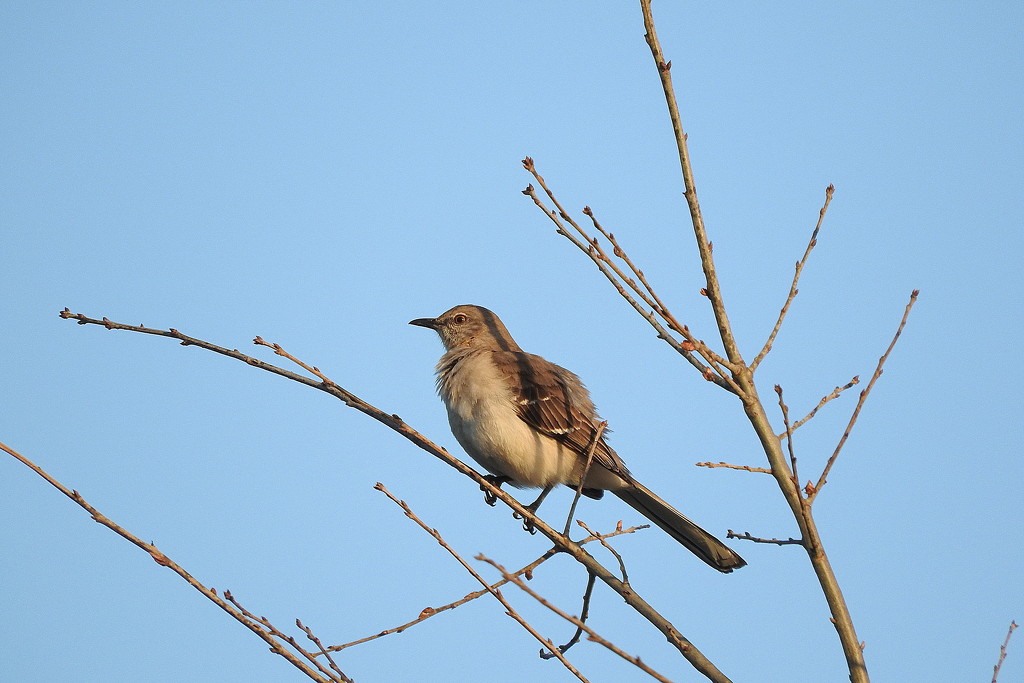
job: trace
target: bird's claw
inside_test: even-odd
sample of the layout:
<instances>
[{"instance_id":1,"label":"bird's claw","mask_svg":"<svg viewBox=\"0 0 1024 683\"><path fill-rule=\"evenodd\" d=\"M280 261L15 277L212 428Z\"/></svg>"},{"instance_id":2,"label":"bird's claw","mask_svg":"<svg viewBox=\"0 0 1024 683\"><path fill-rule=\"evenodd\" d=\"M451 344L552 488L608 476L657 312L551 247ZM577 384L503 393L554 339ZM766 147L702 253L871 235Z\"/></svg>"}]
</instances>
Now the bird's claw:
<instances>
[{"instance_id":1,"label":"bird's claw","mask_svg":"<svg viewBox=\"0 0 1024 683\"><path fill-rule=\"evenodd\" d=\"M537 530L534 522L533 515L535 514L535 510L530 507L525 508L530 514L529 516L521 514L518 512L513 511L513 518L519 520L519 519L523 520L523 528L532 535L536 534Z\"/></svg>"},{"instance_id":2,"label":"bird's claw","mask_svg":"<svg viewBox=\"0 0 1024 683\"><path fill-rule=\"evenodd\" d=\"M495 506L497 499L497 495L486 486L481 484L480 488L484 493L484 502L490 506ZM485 475L484 477L488 482L501 489L501 485L510 481L507 477L490 475Z\"/></svg>"}]
</instances>

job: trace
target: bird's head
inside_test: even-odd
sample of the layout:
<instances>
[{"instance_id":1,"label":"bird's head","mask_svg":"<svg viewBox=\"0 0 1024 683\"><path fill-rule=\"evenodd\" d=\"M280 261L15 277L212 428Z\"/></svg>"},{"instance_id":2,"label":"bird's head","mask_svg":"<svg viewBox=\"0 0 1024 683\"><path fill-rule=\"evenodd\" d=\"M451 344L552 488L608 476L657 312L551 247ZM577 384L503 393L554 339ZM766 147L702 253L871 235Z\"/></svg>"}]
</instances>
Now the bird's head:
<instances>
[{"instance_id":1,"label":"bird's head","mask_svg":"<svg viewBox=\"0 0 1024 683\"><path fill-rule=\"evenodd\" d=\"M434 318L423 318L412 320L409 324L433 329L438 333L446 350L462 347L471 348L488 348L496 350L517 351L521 350L511 337L501 320L490 310L477 305L459 305Z\"/></svg>"}]
</instances>

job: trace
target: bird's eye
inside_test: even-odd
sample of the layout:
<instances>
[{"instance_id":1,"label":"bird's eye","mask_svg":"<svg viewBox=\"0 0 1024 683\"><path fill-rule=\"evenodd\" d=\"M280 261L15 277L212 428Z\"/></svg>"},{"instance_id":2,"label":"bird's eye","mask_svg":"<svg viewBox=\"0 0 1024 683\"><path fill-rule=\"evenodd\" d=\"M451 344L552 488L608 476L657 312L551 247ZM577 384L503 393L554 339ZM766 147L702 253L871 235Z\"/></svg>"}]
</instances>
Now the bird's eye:
<instances>
[{"instance_id":1,"label":"bird's eye","mask_svg":"<svg viewBox=\"0 0 1024 683\"><path fill-rule=\"evenodd\" d=\"M466 322L468 318L465 314L458 314L453 317L453 322L456 324L462 324Z\"/></svg>"}]
</instances>

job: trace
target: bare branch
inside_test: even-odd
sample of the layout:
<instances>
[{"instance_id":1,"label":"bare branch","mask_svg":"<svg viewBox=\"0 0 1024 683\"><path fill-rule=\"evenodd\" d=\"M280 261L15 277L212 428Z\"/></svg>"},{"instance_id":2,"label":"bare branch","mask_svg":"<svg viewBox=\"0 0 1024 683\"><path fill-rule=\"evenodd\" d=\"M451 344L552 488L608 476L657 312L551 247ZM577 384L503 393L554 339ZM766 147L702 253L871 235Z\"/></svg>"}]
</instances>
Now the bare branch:
<instances>
[{"instance_id":1,"label":"bare branch","mask_svg":"<svg viewBox=\"0 0 1024 683\"><path fill-rule=\"evenodd\" d=\"M620 554L605 540L607 537L602 537L597 534L588 527L585 522L581 520L577 520L577 524L586 530L590 534L590 538L595 538L600 541L601 545L614 555L618 562L620 569L623 584L627 586L629 585L628 575L625 566L624 562ZM649 528L651 525L642 525L634 528ZM621 529L621 520L618 525Z\"/></svg>"},{"instance_id":2,"label":"bare branch","mask_svg":"<svg viewBox=\"0 0 1024 683\"><path fill-rule=\"evenodd\" d=\"M400 500L390 493L383 484L377 483L375 487L402 508L406 516L412 520L431 536L466 569L469 574L483 585L485 590L498 600L506 610L506 614L518 623L547 649L572 673L581 681L589 681L564 656L557 646L552 643L550 639L546 639L523 617L517 612L505 598L499 589L495 588L485 579L445 541L438 531L426 525L411 509L405 501ZM515 583L521 581L518 577L512 578L512 574L503 577Z\"/></svg>"},{"instance_id":3,"label":"bare branch","mask_svg":"<svg viewBox=\"0 0 1024 683\"><path fill-rule=\"evenodd\" d=\"M281 632L264 617L257 617L237 603L228 590L222 599L215 589L206 587L151 543L147 543L106 517L84 499L77 491L69 489L27 458L1 442L0 448L24 464L90 514L93 520L110 529L150 555L157 564L169 568L205 597L267 643L271 651L281 656L312 680L322 683L352 683L350 679L332 665L334 672L329 671L318 662L313 654L305 650L291 637ZM309 666L293 652L289 651L289 646L314 666Z\"/></svg>"},{"instance_id":4,"label":"bare branch","mask_svg":"<svg viewBox=\"0 0 1024 683\"><path fill-rule=\"evenodd\" d=\"M826 482L827 477L846 441L859 416L861 410L871 390L883 371L883 366L889 355L895 346L907 322L911 310L916 301L920 290L913 290L909 301L905 308L900 324L893 338L885 352L880 358L873 374L867 386L861 393L857 404L845 430L835 450L827 462L817 482L807 496L808 501L814 500Z\"/></svg>"},{"instance_id":5,"label":"bare branch","mask_svg":"<svg viewBox=\"0 0 1024 683\"><path fill-rule=\"evenodd\" d=\"M785 540L774 538L769 539L751 536L749 532L735 533L730 528L727 532L726 538L733 539L746 540L757 543L781 545L805 545L801 539L795 539L791 537Z\"/></svg>"},{"instance_id":6,"label":"bare branch","mask_svg":"<svg viewBox=\"0 0 1024 683\"><path fill-rule=\"evenodd\" d=\"M717 463L707 462L699 462L694 464L699 467L716 468L724 468L759 473L772 474L772 469L756 467L742 465L735 465L722 462Z\"/></svg>"},{"instance_id":7,"label":"bare branch","mask_svg":"<svg viewBox=\"0 0 1024 683\"><path fill-rule=\"evenodd\" d=\"M783 390L781 385L776 384L774 388L778 396L780 409L782 413L786 430L786 437L793 479L795 484L799 486L799 478L797 464L797 460L795 455L792 434L793 429L789 419L788 407L783 400Z\"/></svg>"},{"instance_id":8,"label":"bare branch","mask_svg":"<svg viewBox=\"0 0 1024 683\"><path fill-rule=\"evenodd\" d=\"M646 32L645 36L660 77L673 129L684 185L684 193L689 209L695 237L706 281L706 291L714 313L727 358L734 364L741 365L743 361L730 326L714 263L712 245L707 234L700 209L690 157L687 145L687 136L683 129L671 76L671 62L665 60L655 28L651 7L651 0L640 0Z\"/></svg>"},{"instance_id":9,"label":"bare branch","mask_svg":"<svg viewBox=\"0 0 1024 683\"><path fill-rule=\"evenodd\" d=\"M998 676L1002 665L1006 657L1007 649L1009 642L1014 630L1019 626L1015 621L1011 621L1006 637L1000 648L1000 655L994 667L994 671L991 683L997 683Z\"/></svg>"},{"instance_id":10,"label":"bare branch","mask_svg":"<svg viewBox=\"0 0 1024 683\"><path fill-rule=\"evenodd\" d=\"M589 609L595 584L596 578L593 574L588 573L588 579L584 594L579 620L585 624L589 616ZM584 632L583 626L578 626L572 637L564 644L558 647L563 654L580 640ZM543 659L550 659L552 655L542 650L539 655Z\"/></svg>"},{"instance_id":11,"label":"bare branch","mask_svg":"<svg viewBox=\"0 0 1024 683\"><path fill-rule=\"evenodd\" d=\"M591 236L579 226L563 208L536 168L532 158L528 157L523 160L524 167L532 174L557 209L549 210L537 195L532 183L524 191L556 226L556 232L567 238L590 258L623 298L658 332L658 336L666 342L702 373L705 378L734 393L739 390L729 375L717 366L725 364L733 368L730 363L716 354L703 342L693 337L686 325L675 324L685 341L681 342L674 338L657 319L663 308L657 299L639 287L633 279L625 275L603 249L598 239ZM566 229L563 220L573 227L578 236ZM706 365L693 355L694 350L706 361ZM587 206L583 211L593 219L592 213ZM627 291L627 286L639 297L640 301ZM666 308L664 317L671 324Z\"/></svg>"},{"instance_id":12,"label":"bare branch","mask_svg":"<svg viewBox=\"0 0 1024 683\"><path fill-rule=\"evenodd\" d=\"M819 218L801 260L796 263L794 276L788 296L781 310L775 325L763 347L750 365L751 371L755 370L767 354L771 351L773 343L780 329L791 304L798 292L797 286L802 271L811 252L816 245L817 237L835 189L831 183L825 190L826 196L825 201L819 212Z\"/></svg>"},{"instance_id":13,"label":"bare branch","mask_svg":"<svg viewBox=\"0 0 1024 683\"><path fill-rule=\"evenodd\" d=\"M363 638L347 643L326 648L328 652L335 652L389 635L402 632L436 615L458 607L489 593L485 588L468 594L460 599L437 608L429 607L424 608L416 618L410 621ZM627 528L619 528L606 534L591 533L592 535L579 541L581 545L621 535L634 533L638 530L648 528L650 525L640 525ZM558 554L558 549L554 548L514 573L531 579L533 571L543 563ZM502 580L490 585L494 588L498 588L506 584L506 580Z\"/></svg>"},{"instance_id":14,"label":"bare branch","mask_svg":"<svg viewBox=\"0 0 1024 683\"><path fill-rule=\"evenodd\" d=\"M549 602L533 590L519 578L507 573L501 565L482 555L478 555L475 559L486 562L497 569L502 575L545 607L564 619L584 630L588 635L588 639L597 642L627 661L635 665L646 673L662 683L671 683L669 680L649 667L637 656L629 655L609 641L601 637L580 619L565 612Z\"/></svg>"},{"instance_id":15,"label":"bare branch","mask_svg":"<svg viewBox=\"0 0 1024 683\"><path fill-rule=\"evenodd\" d=\"M859 383L859 376L855 376L852 380L845 385L835 388L832 393L822 398L816 406L803 418L794 423L791 430L794 431L814 417L820 408L829 402L839 397L841 393ZM780 439L786 434L784 433L777 435Z\"/></svg>"},{"instance_id":16,"label":"bare branch","mask_svg":"<svg viewBox=\"0 0 1024 683\"><path fill-rule=\"evenodd\" d=\"M580 476L580 480L575 490L574 497L567 516L565 526L563 530L563 535L568 536L570 531L571 521L574 515L583 490L586 479L591 467L594 453L601 438L607 428L608 422L605 420L599 423L592 437L587 453L585 466L583 472Z\"/></svg>"}]
</instances>

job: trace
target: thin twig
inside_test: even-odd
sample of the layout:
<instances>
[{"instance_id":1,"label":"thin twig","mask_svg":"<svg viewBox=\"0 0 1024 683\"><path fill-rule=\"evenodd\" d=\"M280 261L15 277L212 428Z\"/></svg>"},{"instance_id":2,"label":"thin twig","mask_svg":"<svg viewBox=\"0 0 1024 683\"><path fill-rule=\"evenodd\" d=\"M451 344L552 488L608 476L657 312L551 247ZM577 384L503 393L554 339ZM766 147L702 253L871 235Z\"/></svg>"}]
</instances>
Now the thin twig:
<instances>
[{"instance_id":1,"label":"thin twig","mask_svg":"<svg viewBox=\"0 0 1024 683\"><path fill-rule=\"evenodd\" d=\"M585 522L581 520L577 520L577 524L586 530L590 534L590 538L596 538L600 541L601 545L611 552L618 562L620 569L623 584L629 586L628 576L623 559L619 553L605 540L609 536L601 536L597 534L588 527ZM641 525L635 528L649 528L651 525ZM621 529L621 520L618 525Z\"/></svg>"},{"instance_id":2,"label":"thin twig","mask_svg":"<svg viewBox=\"0 0 1024 683\"><path fill-rule=\"evenodd\" d=\"M584 594L579 620L584 624L589 616L589 609L596 580L596 576L592 573L588 573L588 579ZM563 654L578 642L584 632L583 626L577 626L573 636L564 644L558 648ZM549 659L553 657L550 653L541 650L540 655L541 659Z\"/></svg>"},{"instance_id":3,"label":"thin twig","mask_svg":"<svg viewBox=\"0 0 1024 683\"><path fill-rule=\"evenodd\" d=\"M827 477L848 437L871 390L883 371L883 366L889 355L895 346L907 322L911 310L916 301L920 290L913 290L909 301L905 308L901 321L893 338L885 352L880 358L873 374L867 386L860 394L858 402L843 434L836 448L826 464L817 482L807 494L807 501L814 500L826 482Z\"/></svg>"},{"instance_id":4,"label":"thin twig","mask_svg":"<svg viewBox=\"0 0 1024 683\"><path fill-rule=\"evenodd\" d=\"M785 432L793 479L795 484L799 487L799 478L797 466L797 460L795 455L792 434L793 430L789 418L788 408L783 399L783 390L781 385L776 384L774 388L778 396L780 409L782 413L786 430Z\"/></svg>"},{"instance_id":5,"label":"thin twig","mask_svg":"<svg viewBox=\"0 0 1024 683\"><path fill-rule=\"evenodd\" d=\"M468 594L460 599L437 608L429 607L424 608L416 618L408 622L344 644L326 647L326 652L336 652L389 635L403 632L407 629L443 612L456 608L491 592L485 588ZM544 562L557 554L557 550L553 549L547 552L536 560L516 572L517 575L531 576L532 571ZM509 582L503 579L490 585L491 588L496 589Z\"/></svg>"},{"instance_id":6,"label":"thin twig","mask_svg":"<svg viewBox=\"0 0 1024 683\"><path fill-rule=\"evenodd\" d=\"M1014 630L1019 626L1015 621L1011 621L1006 637L1000 648L1000 655L994 667L994 671L991 683L997 683L997 679L1002 665L1006 657L1007 649L1009 642Z\"/></svg>"},{"instance_id":7,"label":"thin twig","mask_svg":"<svg viewBox=\"0 0 1024 683\"><path fill-rule=\"evenodd\" d=\"M585 481L590 469L596 448L608 424L607 419L598 424L596 429L591 439L587 454L585 466L579 482L575 490L575 494L566 519L563 535L568 536L570 531L571 521L574 515L583 490Z\"/></svg>"},{"instance_id":8,"label":"thin twig","mask_svg":"<svg viewBox=\"0 0 1024 683\"><path fill-rule=\"evenodd\" d=\"M310 628L306 626L298 619L296 619L296 624L306 635L317 647L318 651L312 656L316 657L322 655L326 658L331 668L339 674L343 675L330 653L324 646L321 640L314 634Z\"/></svg>"},{"instance_id":9,"label":"thin twig","mask_svg":"<svg viewBox=\"0 0 1024 683\"><path fill-rule=\"evenodd\" d=\"M623 273L602 248L599 240L587 234L562 207L560 203L537 170L532 158L528 157L523 160L524 167L532 174L557 209L549 210L537 195L532 183L524 191L556 226L556 231L568 239L591 259L623 298L658 332L658 336L666 342L702 373L705 378L734 393L738 393L738 387L729 374L717 367L723 364L733 368L732 364L716 354L703 342L693 337L686 326L679 325L679 331L686 341L681 342L675 339L658 320L658 311L661 307L638 286L634 280ZM573 234L563 226L563 220L574 228L580 237ZM627 285L648 307L643 305L626 290ZM696 350L708 365L692 354ZM590 211L588 206L584 212Z\"/></svg>"},{"instance_id":10,"label":"thin twig","mask_svg":"<svg viewBox=\"0 0 1024 683\"><path fill-rule=\"evenodd\" d=\"M726 538L733 539L746 540L757 543L781 545L805 545L801 539L795 539L791 537L788 539L781 539L773 538L769 539L751 536L748 532L739 533L733 532L730 528L727 532Z\"/></svg>"},{"instance_id":11,"label":"thin twig","mask_svg":"<svg viewBox=\"0 0 1024 683\"><path fill-rule=\"evenodd\" d=\"M761 350L750 365L751 372L755 370L764 358L771 350L773 344L791 304L798 293L797 287L800 276L810 254L817 242L817 237L835 190L831 183L825 190L826 197L823 205L819 212L819 217L801 260L796 263L794 275L789 293L776 322L767 340Z\"/></svg>"},{"instance_id":12,"label":"thin twig","mask_svg":"<svg viewBox=\"0 0 1024 683\"><path fill-rule=\"evenodd\" d=\"M426 525L411 509L406 502L399 499L392 494L380 482L373 487L380 491L399 506L407 517L412 520L432 537L465 568L467 572L483 585L486 591L498 600L506 610L506 614L518 623L547 649L572 673L581 681L589 681L564 656L550 639L546 639L513 608L499 589L495 588L485 579L445 541L437 530ZM517 584L522 581L517 577L509 580Z\"/></svg>"},{"instance_id":13,"label":"thin twig","mask_svg":"<svg viewBox=\"0 0 1024 683\"><path fill-rule=\"evenodd\" d=\"M837 386L832 393L822 398L816 406L803 418L794 423L791 430L794 431L814 417L820 408L829 402L839 397L841 393L859 383L859 376L854 376L851 381L841 387ZM785 433L777 435L780 439Z\"/></svg>"},{"instance_id":14,"label":"thin twig","mask_svg":"<svg viewBox=\"0 0 1024 683\"><path fill-rule=\"evenodd\" d=\"M108 528L134 545L148 553L157 564L171 569L196 590L267 643L272 651L281 656L312 680L324 683L331 681L342 683L352 683L350 679L336 669L337 674L332 673L319 664L312 655L297 645L294 639L284 634L264 618L258 618L237 603L228 590L222 599L215 589L206 587L157 548L154 544L145 542L102 514L82 497L77 491L69 489L36 464L7 445L0 443L0 448L18 460L90 514L93 520ZM312 668L286 648L290 646L317 668Z\"/></svg>"},{"instance_id":15,"label":"thin twig","mask_svg":"<svg viewBox=\"0 0 1024 683\"><path fill-rule=\"evenodd\" d=\"M458 607L489 593L485 588L470 593L460 599L437 608L429 607L424 608L416 618L408 622L382 631L370 636L364 637L348 643L328 647L327 652L335 652L389 635L402 632L436 615ZM599 534L592 532L592 535L579 541L580 545L625 534L635 533L637 530L649 528L649 525L640 525L627 528L620 527L613 531L605 534ZM532 578L533 571L546 561L559 553L557 547L550 550L529 564L518 570L515 574L524 576L528 579ZM506 584L507 580L503 579L491 585L494 589Z\"/></svg>"},{"instance_id":16,"label":"thin twig","mask_svg":"<svg viewBox=\"0 0 1024 683\"><path fill-rule=\"evenodd\" d=\"M709 462L699 462L694 464L699 467L716 468L724 468L759 473L772 474L772 469L755 467L743 465L735 465L722 462L715 463Z\"/></svg>"},{"instance_id":17,"label":"thin twig","mask_svg":"<svg viewBox=\"0 0 1024 683\"><path fill-rule=\"evenodd\" d=\"M475 559L485 562L496 568L506 578L542 605L564 619L584 630L588 634L588 639L602 645L625 660L633 664L655 679L664 683L671 683L671 681L649 667L637 656L630 655L596 633L580 619L565 612L542 597L520 579L510 574L499 564L483 555L477 555Z\"/></svg>"}]
</instances>

